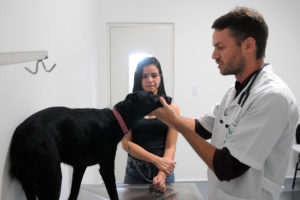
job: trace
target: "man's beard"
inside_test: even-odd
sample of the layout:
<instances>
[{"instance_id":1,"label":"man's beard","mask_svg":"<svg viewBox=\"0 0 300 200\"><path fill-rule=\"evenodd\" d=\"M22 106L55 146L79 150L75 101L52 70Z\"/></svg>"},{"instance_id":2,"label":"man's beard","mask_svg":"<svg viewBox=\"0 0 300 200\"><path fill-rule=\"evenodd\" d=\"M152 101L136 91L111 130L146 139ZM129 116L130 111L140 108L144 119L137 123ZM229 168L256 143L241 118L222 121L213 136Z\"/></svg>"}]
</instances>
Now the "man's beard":
<instances>
[{"instance_id":1,"label":"man's beard","mask_svg":"<svg viewBox=\"0 0 300 200\"><path fill-rule=\"evenodd\" d=\"M240 55L239 54L239 59L237 60L231 59L229 63L225 66L224 64L223 68L223 72L222 70L221 73L223 75L236 75L242 73L244 71L246 60L245 62L245 58Z\"/></svg>"}]
</instances>

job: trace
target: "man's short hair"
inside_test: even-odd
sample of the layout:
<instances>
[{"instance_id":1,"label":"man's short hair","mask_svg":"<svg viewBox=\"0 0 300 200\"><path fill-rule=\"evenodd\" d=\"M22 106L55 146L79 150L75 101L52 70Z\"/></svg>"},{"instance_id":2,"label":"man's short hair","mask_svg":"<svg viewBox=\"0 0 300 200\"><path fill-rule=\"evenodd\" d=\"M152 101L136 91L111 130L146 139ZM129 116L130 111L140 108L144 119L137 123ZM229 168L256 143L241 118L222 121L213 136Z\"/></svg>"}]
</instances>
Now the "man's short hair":
<instances>
[{"instance_id":1,"label":"man's short hair","mask_svg":"<svg viewBox=\"0 0 300 200\"><path fill-rule=\"evenodd\" d=\"M262 15L256 11L256 10L244 7L238 7L233 10L215 20L211 28L218 30L222 30L228 28L230 31L232 37L233 37L239 46L243 41L249 37L253 37L256 42L256 59L259 59L265 56L265 50L267 42L268 34L268 27Z\"/></svg>"}]
</instances>

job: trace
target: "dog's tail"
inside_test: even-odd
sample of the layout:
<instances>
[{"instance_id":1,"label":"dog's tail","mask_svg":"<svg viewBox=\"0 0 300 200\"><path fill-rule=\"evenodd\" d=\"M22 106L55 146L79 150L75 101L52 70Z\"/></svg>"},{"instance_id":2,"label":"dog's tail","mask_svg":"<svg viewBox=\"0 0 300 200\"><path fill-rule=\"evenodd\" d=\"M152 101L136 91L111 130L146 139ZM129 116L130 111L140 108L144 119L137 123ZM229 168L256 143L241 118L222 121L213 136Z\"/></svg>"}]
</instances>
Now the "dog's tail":
<instances>
[{"instance_id":1,"label":"dog's tail","mask_svg":"<svg viewBox=\"0 0 300 200\"><path fill-rule=\"evenodd\" d=\"M26 125L28 125L23 123L17 127L13 135L10 146L10 153L9 151L10 159L10 176L11 174L12 178L16 178L19 179L21 172L20 174L21 170L23 173L25 170L25 162L26 158L25 155L28 154L24 152L29 149L26 148L26 141L22 138L27 134L23 134L24 130L28 129Z\"/></svg>"},{"instance_id":2,"label":"dog's tail","mask_svg":"<svg viewBox=\"0 0 300 200\"><path fill-rule=\"evenodd\" d=\"M22 123L15 131L11 142L10 153L10 162L11 160L10 172L11 176L19 180L25 192L27 199L44 199L58 199L60 191L61 176L59 154L54 140L46 130L39 128L33 123Z\"/></svg>"}]
</instances>

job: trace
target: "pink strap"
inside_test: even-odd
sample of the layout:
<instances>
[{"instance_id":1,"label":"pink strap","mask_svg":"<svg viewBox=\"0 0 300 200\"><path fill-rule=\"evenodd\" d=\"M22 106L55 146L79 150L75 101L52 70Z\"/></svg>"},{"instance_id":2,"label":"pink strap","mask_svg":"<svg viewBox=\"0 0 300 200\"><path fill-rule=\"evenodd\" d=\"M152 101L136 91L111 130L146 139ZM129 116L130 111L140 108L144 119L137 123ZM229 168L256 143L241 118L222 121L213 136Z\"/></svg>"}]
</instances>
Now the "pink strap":
<instances>
[{"instance_id":1,"label":"pink strap","mask_svg":"<svg viewBox=\"0 0 300 200\"><path fill-rule=\"evenodd\" d=\"M118 111L114 109L112 109L112 111L120 126L125 136L126 135L127 135L129 131L127 127L125 122L124 121L122 117Z\"/></svg>"}]
</instances>

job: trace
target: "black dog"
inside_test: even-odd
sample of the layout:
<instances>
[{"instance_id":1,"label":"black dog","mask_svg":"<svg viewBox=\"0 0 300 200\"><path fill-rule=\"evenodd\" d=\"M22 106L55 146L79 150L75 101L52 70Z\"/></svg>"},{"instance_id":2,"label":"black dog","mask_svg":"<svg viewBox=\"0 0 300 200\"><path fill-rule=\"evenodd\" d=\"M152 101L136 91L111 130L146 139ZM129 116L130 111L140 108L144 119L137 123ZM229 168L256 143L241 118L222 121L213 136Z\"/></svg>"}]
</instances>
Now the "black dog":
<instances>
[{"instance_id":1,"label":"black dog","mask_svg":"<svg viewBox=\"0 0 300 200\"><path fill-rule=\"evenodd\" d=\"M110 199L117 200L118 196L116 188L114 169L114 162L116 153L117 145L124 135L122 130L111 109L72 109L64 107L53 107L37 112L28 118L16 128L12 139L10 151L11 167L11 172L12 176L17 178L21 183L28 200L58 200L60 195L61 183L62 176L61 172L60 163L63 162L72 166L74 170L73 172L72 185L69 200L73 200L77 199L83 175L87 167L96 164L100 165L100 173L107 189ZM159 96L155 95L150 92L141 91L127 95L126 99L115 105L114 109L118 111L129 129L140 119L160 106ZM168 103L172 102L170 97L165 97Z\"/></svg>"}]
</instances>

